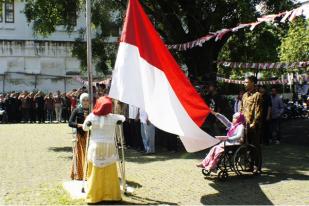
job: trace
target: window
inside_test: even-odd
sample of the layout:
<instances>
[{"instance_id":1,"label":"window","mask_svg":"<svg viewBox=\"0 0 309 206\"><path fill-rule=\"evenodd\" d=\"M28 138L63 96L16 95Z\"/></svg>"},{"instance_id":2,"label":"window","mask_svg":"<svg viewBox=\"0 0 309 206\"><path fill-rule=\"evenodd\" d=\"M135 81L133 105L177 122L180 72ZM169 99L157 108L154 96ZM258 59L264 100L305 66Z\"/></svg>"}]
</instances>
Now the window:
<instances>
[{"instance_id":1,"label":"window","mask_svg":"<svg viewBox=\"0 0 309 206\"><path fill-rule=\"evenodd\" d=\"M8 23L14 23L14 0L6 0L4 4L5 4L5 22Z\"/></svg>"},{"instance_id":2,"label":"window","mask_svg":"<svg viewBox=\"0 0 309 206\"><path fill-rule=\"evenodd\" d=\"M2 3L4 2L0 1L0 22L3 22L3 4Z\"/></svg>"}]
</instances>

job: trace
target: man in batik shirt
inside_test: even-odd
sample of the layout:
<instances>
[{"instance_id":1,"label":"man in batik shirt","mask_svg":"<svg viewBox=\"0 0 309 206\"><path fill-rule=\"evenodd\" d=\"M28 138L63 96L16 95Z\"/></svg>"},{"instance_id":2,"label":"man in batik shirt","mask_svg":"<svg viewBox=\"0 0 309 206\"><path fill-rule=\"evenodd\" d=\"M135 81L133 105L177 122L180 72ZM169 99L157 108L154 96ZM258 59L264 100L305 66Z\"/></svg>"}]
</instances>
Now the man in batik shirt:
<instances>
[{"instance_id":1,"label":"man in batik shirt","mask_svg":"<svg viewBox=\"0 0 309 206\"><path fill-rule=\"evenodd\" d=\"M246 90L247 92L243 95L242 100L241 108L240 110L244 115L246 119L247 139L249 143L254 145L255 146L257 150L257 154L254 155L256 160L255 163L254 168L254 172L259 172L261 171L261 167L262 159L260 143L261 143L259 132L260 126L262 119L262 107L263 109L262 100L262 94L257 91L256 88L257 79L253 76L250 76L245 79L245 84ZM260 161L257 161L259 157Z\"/></svg>"}]
</instances>

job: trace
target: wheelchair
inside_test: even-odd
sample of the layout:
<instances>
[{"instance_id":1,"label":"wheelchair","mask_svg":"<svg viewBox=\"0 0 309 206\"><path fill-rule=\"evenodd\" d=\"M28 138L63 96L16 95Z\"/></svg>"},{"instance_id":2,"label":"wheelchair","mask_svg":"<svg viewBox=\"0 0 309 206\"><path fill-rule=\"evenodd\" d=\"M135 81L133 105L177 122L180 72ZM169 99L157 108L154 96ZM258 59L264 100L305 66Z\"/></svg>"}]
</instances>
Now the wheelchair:
<instances>
[{"instance_id":1,"label":"wheelchair","mask_svg":"<svg viewBox=\"0 0 309 206\"><path fill-rule=\"evenodd\" d=\"M258 152L257 148L253 145L248 143L247 132L245 132L244 143L237 145L226 145L226 141L224 141L224 151L221 155L218 163L215 170L219 171L218 172L217 176L220 181L225 181L229 178L229 173L234 173L239 176L253 175L257 173L253 170L255 165L260 165L261 160L261 156ZM206 177L210 176L212 171L209 171L205 169L202 169L202 174Z\"/></svg>"}]
</instances>

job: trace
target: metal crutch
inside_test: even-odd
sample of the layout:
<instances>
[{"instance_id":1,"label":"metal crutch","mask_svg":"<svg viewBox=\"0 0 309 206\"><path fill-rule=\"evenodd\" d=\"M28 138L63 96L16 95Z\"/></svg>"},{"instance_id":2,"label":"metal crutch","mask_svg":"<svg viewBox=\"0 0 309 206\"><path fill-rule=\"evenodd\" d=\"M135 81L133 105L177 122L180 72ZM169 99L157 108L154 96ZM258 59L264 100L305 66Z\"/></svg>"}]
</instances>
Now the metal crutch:
<instances>
[{"instance_id":1,"label":"metal crutch","mask_svg":"<svg viewBox=\"0 0 309 206\"><path fill-rule=\"evenodd\" d=\"M118 163L118 164L120 170L122 185L123 189L123 193L126 194L127 192L126 180L125 171L125 163L124 148L124 144L123 129L123 125L121 121L120 120L117 124L115 134L115 143L117 150L117 154L120 160ZM119 155L119 148L121 151L121 158Z\"/></svg>"}]
</instances>

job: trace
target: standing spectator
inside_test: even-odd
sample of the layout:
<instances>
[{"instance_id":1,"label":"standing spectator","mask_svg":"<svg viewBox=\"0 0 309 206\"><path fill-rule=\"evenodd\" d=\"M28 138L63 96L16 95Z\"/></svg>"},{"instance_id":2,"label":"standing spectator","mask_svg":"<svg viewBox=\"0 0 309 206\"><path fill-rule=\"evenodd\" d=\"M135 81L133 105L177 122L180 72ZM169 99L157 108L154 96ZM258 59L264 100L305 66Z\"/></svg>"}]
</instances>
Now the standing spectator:
<instances>
[{"instance_id":1,"label":"standing spectator","mask_svg":"<svg viewBox=\"0 0 309 206\"><path fill-rule=\"evenodd\" d=\"M56 121L57 123L61 122L62 110L62 104L63 104L61 96L60 91L57 91L57 93L54 97L54 106L56 117Z\"/></svg>"},{"instance_id":2,"label":"standing spectator","mask_svg":"<svg viewBox=\"0 0 309 206\"><path fill-rule=\"evenodd\" d=\"M6 109L5 96L2 94L0 94L0 122L2 123L6 122Z\"/></svg>"},{"instance_id":3,"label":"standing spectator","mask_svg":"<svg viewBox=\"0 0 309 206\"><path fill-rule=\"evenodd\" d=\"M261 86L258 91L262 94L263 104L262 120L261 125L261 140L263 144L267 145L270 143L271 135L271 131L270 126L272 103L271 98L267 91L265 87Z\"/></svg>"},{"instance_id":4,"label":"standing spectator","mask_svg":"<svg viewBox=\"0 0 309 206\"><path fill-rule=\"evenodd\" d=\"M241 105L242 99L244 92L245 91L241 90L235 100L234 107L234 113L240 112Z\"/></svg>"},{"instance_id":5,"label":"standing spectator","mask_svg":"<svg viewBox=\"0 0 309 206\"><path fill-rule=\"evenodd\" d=\"M65 123L70 120L69 119L69 118L71 114L71 102L67 94L65 93L63 93L61 97L62 99L63 104L62 105L62 113L63 119Z\"/></svg>"},{"instance_id":6,"label":"standing spectator","mask_svg":"<svg viewBox=\"0 0 309 206\"><path fill-rule=\"evenodd\" d=\"M260 136L259 134L260 126L262 118L262 94L255 90L257 81L256 77L252 76L245 78L245 84L246 90L247 92L243 95L241 107L241 111L244 115L246 120L247 136L249 143L253 144L256 148L258 154L255 154L254 160L260 160L259 162L255 161L254 166L254 172L261 172L262 154L261 156Z\"/></svg>"},{"instance_id":7,"label":"standing spectator","mask_svg":"<svg viewBox=\"0 0 309 206\"><path fill-rule=\"evenodd\" d=\"M44 97L43 92L39 91L34 97L34 99L36 107L37 113L37 117L38 123L43 123L45 122L44 107Z\"/></svg>"},{"instance_id":8,"label":"standing spectator","mask_svg":"<svg viewBox=\"0 0 309 206\"><path fill-rule=\"evenodd\" d=\"M52 93L48 93L50 94L46 97L45 98L45 107L47 114L47 121L49 121L49 123L52 123L53 119L54 103L54 101Z\"/></svg>"},{"instance_id":9,"label":"standing spectator","mask_svg":"<svg viewBox=\"0 0 309 206\"><path fill-rule=\"evenodd\" d=\"M28 95L27 99L29 106L29 113L30 123L35 123L36 121L36 110L34 98L34 93L32 92Z\"/></svg>"},{"instance_id":10,"label":"standing spectator","mask_svg":"<svg viewBox=\"0 0 309 206\"><path fill-rule=\"evenodd\" d=\"M117 100L113 100L113 113L116 114L120 114L125 116L129 116L127 114L127 105L124 103ZM124 141L127 146L132 146L131 141L131 139L129 133L129 128L128 123L127 121L123 123L123 131ZM118 131L119 130L115 131L118 132Z\"/></svg>"},{"instance_id":11,"label":"standing spectator","mask_svg":"<svg viewBox=\"0 0 309 206\"><path fill-rule=\"evenodd\" d=\"M72 91L67 94L69 95L67 95L70 100L71 104L71 113L77 106L77 101L78 103L77 98L77 91L78 90L74 89Z\"/></svg>"},{"instance_id":12,"label":"standing spectator","mask_svg":"<svg viewBox=\"0 0 309 206\"><path fill-rule=\"evenodd\" d=\"M173 153L178 151L178 136L174 134L169 133L164 131L161 131L161 134L163 138L164 143L166 148L169 152Z\"/></svg>"},{"instance_id":13,"label":"standing spectator","mask_svg":"<svg viewBox=\"0 0 309 206\"><path fill-rule=\"evenodd\" d=\"M272 129L272 133L273 137L272 137L276 144L280 144L281 137L280 124L280 118L284 111L284 106L281 98L277 95L277 91L276 88L272 88L271 95L272 108L271 113L272 120L271 121Z\"/></svg>"},{"instance_id":14,"label":"standing spectator","mask_svg":"<svg viewBox=\"0 0 309 206\"><path fill-rule=\"evenodd\" d=\"M15 121L14 110L14 95L13 93L9 93L9 95L8 93L5 101L6 109L6 110L8 118L8 122L11 123L13 123ZM15 109L16 111L16 108Z\"/></svg>"},{"instance_id":15,"label":"standing spectator","mask_svg":"<svg viewBox=\"0 0 309 206\"><path fill-rule=\"evenodd\" d=\"M22 104L21 100L19 99L18 98L20 94L19 93L15 93L13 100L13 108L15 121L14 122L20 123L22 120L21 103Z\"/></svg>"},{"instance_id":16,"label":"standing spectator","mask_svg":"<svg viewBox=\"0 0 309 206\"><path fill-rule=\"evenodd\" d=\"M232 114L230 107L226 100L220 95L217 89L217 87L215 83L209 83L209 84L206 88L206 93L204 96L204 100L209 107L214 111L222 114L228 117ZM206 132L213 136L225 133L225 129L220 123L218 126L218 122L214 115L210 114L209 115L204 123L202 127Z\"/></svg>"},{"instance_id":17,"label":"standing spectator","mask_svg":"<svg viewBox=\"0 0 309 206\"><path fill-rule=\"evenodd\" d=\"M30 117L29 110L30 112L30 102L28 100L28 93L29 92L25 91L19 95L18 100L22 101L21 102L21 106L22 120L23 123L27 123L29 121Z\"/></svg>"},{"instance_id":18,"label":"standing spectator","mask_svg":"<svg viewBox=\"0 0 309 206\"><path fill-rule=\"evenodd\" d=\"M138 121L138 108L132 105L129 105L128 108L129 116L128 120L129 124L129 131L130 129L129 135L130 133L129 138L131 138L133 148L139 151L143 151L143 143L141 135L140 123Z\"/></svg>"},{"instance_id":19,"label":"standing spectator","mask_svg":"<svg viewBox=\"0 0 309 206\"><path fill-rule=\"evenodd\" d=\"M80 97L80 105L75 109L73 111L70 117L69 122L69 126L76 129L77 130L76 137L77 140L76 145L74 150L74 154L73 154L75 158L73 158L71 170L71 179L74 180L83 180L84 174L84 167L86 155L86 151L87 133L83 131L83 123L86 117L88 116L89 112L89 97L87 93L83 93Z\"/></svg>"},{"instance_id":20,"label":"standing spectator","mask_svg":"<svg viewBox=\"0 0 309 206\"><path fill-rule=\"evenodd\" d=\"M149 121L148 116L148 115L144 110L140 109L139 110L139 115L141 123L141 134L143 141L144 146L146 155L147 154L151 154L155 153L155 128L153 124Z\"/></svg>"}]
</instances>

